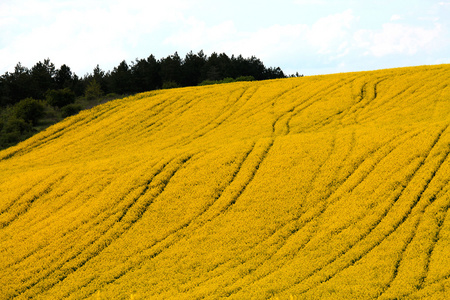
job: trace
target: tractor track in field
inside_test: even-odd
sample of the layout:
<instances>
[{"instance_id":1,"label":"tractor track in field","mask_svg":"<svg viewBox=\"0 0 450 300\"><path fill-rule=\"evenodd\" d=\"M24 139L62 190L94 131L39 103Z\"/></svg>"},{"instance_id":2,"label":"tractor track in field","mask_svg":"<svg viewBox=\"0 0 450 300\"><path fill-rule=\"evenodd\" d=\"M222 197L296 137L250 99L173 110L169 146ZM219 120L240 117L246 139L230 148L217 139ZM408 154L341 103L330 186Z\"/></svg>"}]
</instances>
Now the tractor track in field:
<instances>
[{"instance_id":1,"label":"tractor track in field","mask_svg":"<svg viewBox=\"0 0 450 300\"><path fill-rule=\"evenodd\" d=\"M107 284L112 284L129 273L139 268L141 264L148 260L156 257L163 251L179 242L184 235L180 231L189 228L189 226L193 226L195 231L197 230L213 220L215 218L223 214L232 207L254 177L262 162L263 162L274 142L272 139L271 142L264 148L261 157L253 167L253 170L250 174L245 182L240 189L235 190L233 194L227 202L219 208L217 212L207 218L206 220L195 226L194 221L206 213L211 206L218 202L228 187L231 186L237 177L240 177L239 173L242 166L248 159L248 158L254 150L255 145L253 145L249 151L245 153L243 158L239 164L238 168L233 175L232 179L227 187L224 188L217 199L212 204L191 220L184 224L183 224L156 243L144 253L142 253L140 263L135 264L135 265L124 270L118 270L114 278L108 281ZM92 295L96 291L91 291ZM180 234L180 238L176 236Z\"/></svg>"},{"instance_id":2,"label":"tractor track in field","mask_svg":"<svg viewBox=\"0 0 450 300\"><path fill-rule=\"evenodd\" d=\"M428 182L423 189L420 194L413 202L408 209L405 215L403 215L401 219L396 221L396 222L392 229L388 230L383 236L381 240L379 239L370 246L364 251L352 259L346 265L343 269L341 269L331 276L327 276L324 280L319 281L318 284L324 283L330 280L332 277L350 267L359 261L379 245L383 241L385 240L399 228L406 220L416 206L421 196L427 187L429 182ZM435 146L439 140L441 136L448 126L446 126L438 135L432 144L428 151L428 153L418 166L408 182L409 183L414 175L423 165L429 156L432 150ZM335 261L340 257L342 257L346 254L349 253L356 244L351 247L332 260L329 264L328 262L324 267L319 268L313 273L309 275L300 281L295 284L297 284L311 277L318 272L322 270L331 263ZM375 224L376 226L372 229L361 239L358 242L362 241L366 237L383 221L381 220ZM396 198L396 200L400 198L405 187L401 191L401 192ZM305 293L310 289L306 289L301 293Z\"/></svg>"},{"instance_id":3,"label":"tractor track in field","mask_svg":"<svg viewBox=\"0 0 450 300\"><path fill-rule=\"evenodd\" d=\"M176 168L174 170L168 171L168 178L164 178L161 182L154 184L152 180L148 181L143 191L132 205L126 208L124 214L119 217L120 221L115 223L115 225L124 223L122 219L129 211L132 208L139 205L137 214L125 223L129 224L129 225L117 230L114 226L107 230L101 237L101 241L97 240L89 241L88 244L84 244L82 251L73 255L61 263L51 272L47 272L46 276L28 285L19 292L19 296L36 286L42 283L47 291L57 284L61 282L70 275L82 267L93 258L97 256L112 243L132 227L132 225L138 221L151 203L162 193L172 177L177 173L192 156L188 156L180 160L180 165ZM145 195L147 190L152 187L157 189L157 191L149 201L145 201L137 205L137 201ZM170 162L169 162L158 169L157 172L152 179L162 173L164 169ZM53 282L42 282L50 276L54 277ZM117 232L110 232L110 230L114 230L115 228ZM111 235L112 235L110 240L106 239Z\"/></svg>"},{"instance_id":4,"label":"tractor track in field","mask_svg":"<svg viewBox=\"0 0 450 300\"><path fill-rule=\"evenodd\" d=\"M49 183L48 183L37 191L33 191L34 195L30 196L28 200L20 206L18 211L12 216L8 219L3 221L0 225L0 229L2 229L8 226L16 220L21 216L28 212L28 211L31 207L35 201L42 197L51 192L52 187L62 182L61 181L69 174L67 173L64 174L59 176L57 176L56 180L54 180ZM25 197L25 193L23 197Z\"/></svg>"},{"instance_id":5,"label":"tractor track in field","mask_svg":"<svg viewBox=\"0 0 450 300\"><path fill-rule=\"evenodd\" d=\"M292 230L290 235L283 240L285 242L282 242L281 247L277 247L280 249L282 248L284 244L286 244L290 236L296 235L294 234L303 228L303 227L308 225L309 222L311 222L316 219L318 215L314 215L309 217L306 221L306 223L303 222L303 226L300 227ZM394 149L395 149L406 141L411 137L407 135L407 137L401 139L401 142L396 141L396 137L391 138L386 144L389 145L389 144L395 142L399 144L394 147ZM324 212L328 206L321 207L323 208L318 207L319 211L320 214L325 213ZM277 270L273 270L273 271L257 279L258 281L276 271ZM303 248L305 247L309 240L309 239L306 242L302 243L303 246L296 250L299 251ZM358 182L353 188L355 188L363 181L365 177L359 181ZM236 288L234 292L230 294L232 294L240 290L240 288ZM373 165L370 172L365 175L368 175L375 167L375 165ZM352 154L351 153L351 149L350 148L347 154L348 155ZM295 222L298 222L298 220L294 220L289 223L291 224ZM415 136L420 133L413 133L413 135L411 136ZM380 161L386 156L382 156L379 160ZM259 245L254 245L250 250L257 246ZM269 258L276 254L278 253L273 253ZM355 167L357 169L361 166L359 165ZM392 148L388 153L393 150ZM332 196L330 195L329 194L328 198ZM336 170L337 173L340 170ZM226 263L226 261L222 263L222 264ZM222 276L220 273L218 276ZM256 272L254 270L252 273ZM359 162L362 163L363 161ZM219 267L220 265L216 266ZM353 174L353 172L350 173ZM310 238L312 237L311 235ZM210 270L213 271L215 270Z\"/></svg>"},{"instance_id":6,"label":"tractor track in field","mask_svg":"<svg viewBox=\"0 0 450 300\"><path fill-rule=\"evenodd\" d=\"M353 184L350 191L354 189L361 184L364 180L376 167L376 165L388 155L392 151L400 146L410 138L408 135L407 137L400 139L400 142L394 137L389 140L386 144L387 147L390 143L395 143L389 151L377 159L377 164L374 164L373 164L368 172L366 172L364 176L360 178L357 183ZM321 207L317 207L317 213L309 217L306 223L303 224L303 226L293 231L292 235L288 236L284 241L279 249L281 249L283 245L287 243L289 238L294 235L298 232L302 230L303 227L308 225L308 223L313 221L318 219L327 209L328 205ZM313 236L312 232L309 239L302 242L302 243L296 251L297 252L302 250L306 246ZM258 278L257 281L259 281L265 278L275 272L284 265L280 265L277 269L273 269L270 273L266 274L263 276ZM413 133L412 137L415 136L419 133ZM356 170L362 165L359 165L354 169ZM327 196L329 198L334 194L331 194ZM356 172L351 172L352 176ZM375 153L379 151L384 152L380 150L375 151ZM277 254L275 252L272 256ZM341 187L344 183L340 184ZM335 171L338 172L339 170Z\"/></svg>"}]
</instances>

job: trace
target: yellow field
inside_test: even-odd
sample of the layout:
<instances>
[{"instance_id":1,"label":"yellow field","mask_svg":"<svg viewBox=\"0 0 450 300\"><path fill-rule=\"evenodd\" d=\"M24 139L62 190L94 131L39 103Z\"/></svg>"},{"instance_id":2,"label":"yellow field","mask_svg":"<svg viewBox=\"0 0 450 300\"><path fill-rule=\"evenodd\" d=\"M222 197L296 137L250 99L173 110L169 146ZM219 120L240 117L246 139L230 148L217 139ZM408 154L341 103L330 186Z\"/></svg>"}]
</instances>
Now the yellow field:
<instances>
[{"instance_id":1,"label":"yellow field","mask_svg":"<svg viewBox=\"0 0 450 300\"><path fill-rule=\"evenodd\" d=\"M0 299L191 299L228 297L232 299L316 299L320 298L339 299L450 299L450 122L450 64L255 82L245 82L149 92L107 103L67 119L17 146L0 152Z\"/></svg>"}]
</instances>

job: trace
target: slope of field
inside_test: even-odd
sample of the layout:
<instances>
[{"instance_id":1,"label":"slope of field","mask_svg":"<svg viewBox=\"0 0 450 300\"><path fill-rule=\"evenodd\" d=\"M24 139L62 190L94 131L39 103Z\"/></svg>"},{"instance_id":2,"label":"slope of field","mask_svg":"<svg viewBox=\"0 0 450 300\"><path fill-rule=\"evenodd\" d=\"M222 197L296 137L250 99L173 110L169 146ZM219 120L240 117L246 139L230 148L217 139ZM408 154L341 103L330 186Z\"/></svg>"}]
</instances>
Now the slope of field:
<instances>
[{"instance_id":1,"label":"slope of field","mask_svg":"<svg viewBox=\"0 0 450 300\"><path fill-rule=\"evenodd\" d=\"M247 82L149 92L110 102L67 119L17 146L0 152L0 299L166 299L198 299L202 298L263 299L272 297L306 299L391 299L395 297L445 299L450 296L450 146L450 64L255 82Z\"/></svg>"}]
</instances>

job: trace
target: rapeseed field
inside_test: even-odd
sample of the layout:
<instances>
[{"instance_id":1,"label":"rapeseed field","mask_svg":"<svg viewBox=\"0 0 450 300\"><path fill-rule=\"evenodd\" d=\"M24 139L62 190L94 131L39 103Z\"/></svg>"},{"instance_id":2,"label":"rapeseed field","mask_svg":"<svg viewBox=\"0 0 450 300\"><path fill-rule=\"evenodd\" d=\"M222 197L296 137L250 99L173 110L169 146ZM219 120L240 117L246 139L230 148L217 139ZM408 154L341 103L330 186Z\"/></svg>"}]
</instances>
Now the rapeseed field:
<instances>
[{"instance_id":1,"label":"rapeseed field","mask_svg":"<svg viewBox=\"0 0 450 300\"><path fill-rule=\"evenodd\" d=\"M0 152L0 299L278 299L450 299L450 64L252 82L244 82L154 91L110 102L66 119L16 146Z\"/></svg>"}]
</instances>

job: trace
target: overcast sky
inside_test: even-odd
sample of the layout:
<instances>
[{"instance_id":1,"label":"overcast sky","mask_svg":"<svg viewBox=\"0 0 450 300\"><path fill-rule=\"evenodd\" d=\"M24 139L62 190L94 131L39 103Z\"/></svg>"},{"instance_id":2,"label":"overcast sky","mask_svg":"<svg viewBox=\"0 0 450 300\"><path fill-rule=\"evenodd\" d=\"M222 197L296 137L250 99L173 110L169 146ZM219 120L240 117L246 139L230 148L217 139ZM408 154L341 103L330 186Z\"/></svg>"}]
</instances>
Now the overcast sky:
<instances>
[{"instance_id":1,"label":"overcast sky","mask_svg":"<svg viewBox=\"0 0 450 300\"><path fill-rule=\"evenodd\" d=\"M173 54L176 50L182 58L190 50L196 53L202 49L208 56L213 52L223 52L248 57L254 55L262 60L267 67L281 67L288 75L297 72L305 75L322 74L430 64L450 63L450 0L336 0L238 0L217 1L205 0L166 0L162 1L126 0L0 0L0 74L13 71L18 62L29 68L48 57L58 68L64 63L80 76L90 73L98 63L103 70L110 70L124 59L129 63L137 58L145 58L153 53L157 59Z\"/></svg>"}]
</instances>

